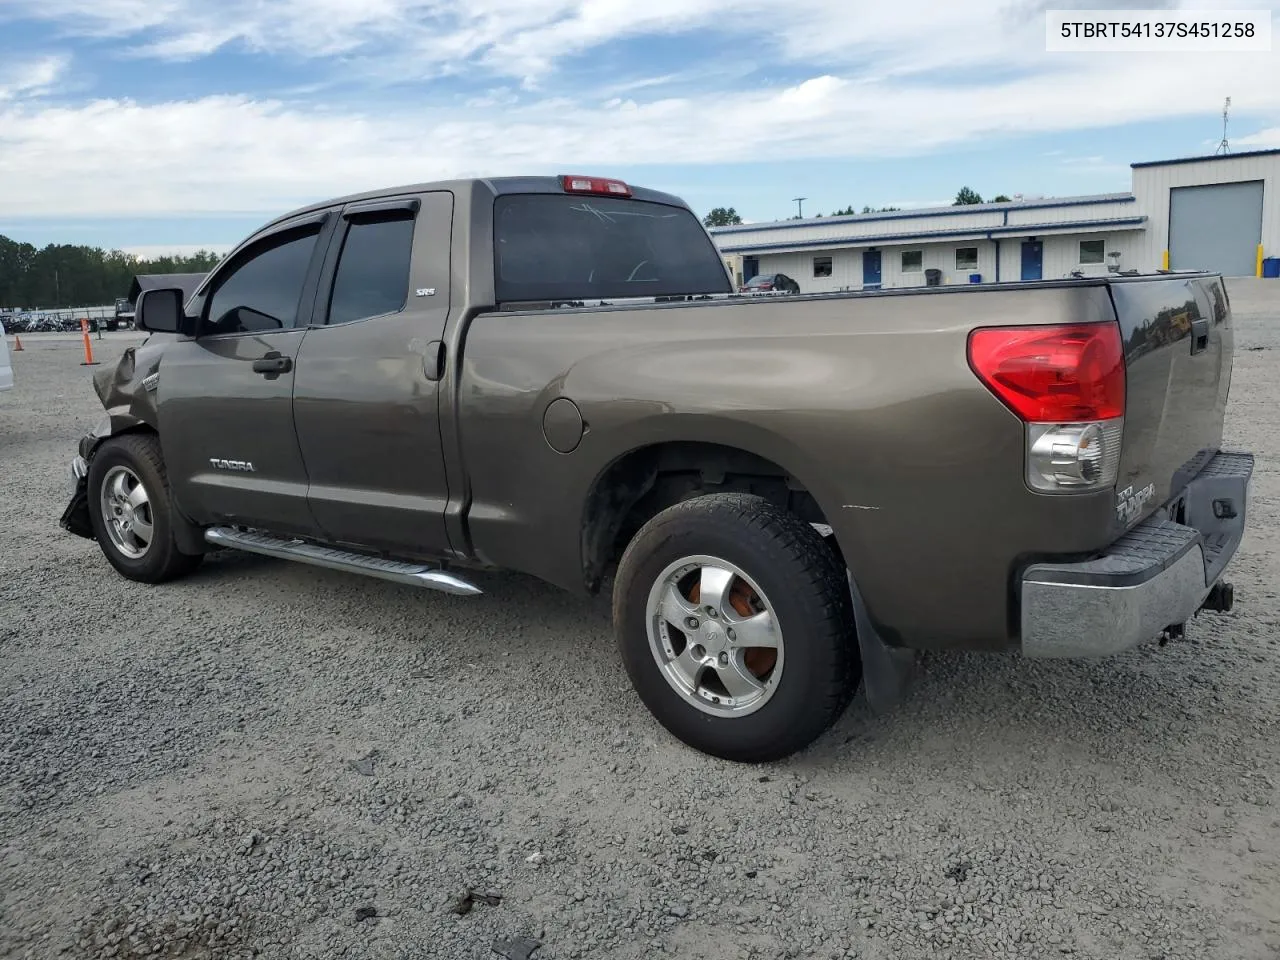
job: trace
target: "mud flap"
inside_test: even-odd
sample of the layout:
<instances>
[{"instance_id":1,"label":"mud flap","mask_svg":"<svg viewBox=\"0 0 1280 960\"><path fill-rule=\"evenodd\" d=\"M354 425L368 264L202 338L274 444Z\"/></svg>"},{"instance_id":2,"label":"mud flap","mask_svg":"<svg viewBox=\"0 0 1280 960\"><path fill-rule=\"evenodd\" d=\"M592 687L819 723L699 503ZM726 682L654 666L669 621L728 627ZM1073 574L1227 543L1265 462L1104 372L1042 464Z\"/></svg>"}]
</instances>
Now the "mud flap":
<instances>
[{"instance_id":1,"label":"mud flap","mask_svg":"<svg viewBox=\"0 0 1280 960\"><path fill-rule=\"evenodd\" d=\"M875 713L884 713L901 702L914 676L917 659L915 651L903 648L891 647L878 635L867 614L865 606L851 574L845 570L853 604L855 625L862 663L863 680L868 704Z\"/></svg>"},{"instance_id":2,"label":"mud flap","mask_svg":"<svg viewBox=\"0 0 1280 960\"><path fill-rule=\"evenodd\" d=\"M78 478L76 482L72 497L60 519L60 526L72 534L89 539L95 539L89 515L86 478Z\"/></svg>"}]
</instances>

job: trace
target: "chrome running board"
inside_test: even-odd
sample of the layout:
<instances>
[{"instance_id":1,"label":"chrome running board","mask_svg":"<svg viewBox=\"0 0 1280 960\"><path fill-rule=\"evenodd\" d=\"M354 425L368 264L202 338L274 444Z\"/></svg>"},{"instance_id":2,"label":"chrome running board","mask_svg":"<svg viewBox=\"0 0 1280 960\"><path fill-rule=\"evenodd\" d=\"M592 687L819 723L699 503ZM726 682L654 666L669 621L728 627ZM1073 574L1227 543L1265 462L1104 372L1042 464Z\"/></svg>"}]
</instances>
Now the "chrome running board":
<instances>
[{"instance_id":1,"label":"chrome running board","mask_svg":"<svg viewBox=\"0 0 1280 960\"><path fill-rule=\"evenodd\" d=\"M282 559L291 560L344 572L371 576L395 582L463 596L479 595L483 592L473 584L453 574L429 565L366 556L293 538L287 538L221 526L207 529L203 537L211 544Z\"/></svg>"}]
</instances>

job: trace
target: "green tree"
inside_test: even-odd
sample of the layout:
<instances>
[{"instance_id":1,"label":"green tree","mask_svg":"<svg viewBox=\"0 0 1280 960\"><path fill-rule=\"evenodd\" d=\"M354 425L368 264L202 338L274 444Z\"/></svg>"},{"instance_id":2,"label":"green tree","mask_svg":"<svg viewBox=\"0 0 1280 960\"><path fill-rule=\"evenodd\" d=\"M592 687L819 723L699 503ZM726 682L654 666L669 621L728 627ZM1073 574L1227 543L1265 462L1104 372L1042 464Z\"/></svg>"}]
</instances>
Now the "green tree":
<instances>
[{"instance_id":1,"label":"green tree","mask_svg":"<svg viewBox=\"0 0 1280 960\"><path fill-rule=\"evenodd\" d=\"M1011 202L1011 198L1003 194L999 194L993 198L991 202L1002 202L1004 203Z\"/></svg>"},{"instance_id":2,"label":"green tree","mask_svg":"<svg viewBox=\"0 0 1280 960\"><path fill-rule=\"evenodd\" d=\"M851 216L859 214L857 213L865 214L896 211L902 209L895 206L873 207L868 205L864 206L859 212L851 205L844 208L835 210L830 216Z\"/></svg>"},{"instance_id":3,"label":"green tree","mask_svg":"<svg viewBox=\"0 0 1280 960\"><path fill-rule=\"evenodd\" d=\"M952 205L962 205L981 204L983 201L979 194L967 186L963 186L957 194L955 199Z\"/></svg>"},{"instance_id":4,"label":"green tree","mask_svg":"<svg viewBox=\"0 0 1280 960\"><path fill-rule=\"evenodd\" d=\"M741 224L743 220L733 207L715 207L703 219L704 225L708 227L716 227Z\"/></svg>"},{"instance_id":5,"label":"green tree","mask_svg":"<svg viewBox=\"0 0 1280 960\"><path fill-rule=\"evenodd\" d=\"M41 249L0 235L0 306L49 309L109 305L118 297L126 296L135 274L162 273L206 273L222 258L211 251L203 250L189 256L166 256L151 260L141 259L118 250L106 251L100 248L81 245L48 245Z\"/></svg>"}]
</instances>

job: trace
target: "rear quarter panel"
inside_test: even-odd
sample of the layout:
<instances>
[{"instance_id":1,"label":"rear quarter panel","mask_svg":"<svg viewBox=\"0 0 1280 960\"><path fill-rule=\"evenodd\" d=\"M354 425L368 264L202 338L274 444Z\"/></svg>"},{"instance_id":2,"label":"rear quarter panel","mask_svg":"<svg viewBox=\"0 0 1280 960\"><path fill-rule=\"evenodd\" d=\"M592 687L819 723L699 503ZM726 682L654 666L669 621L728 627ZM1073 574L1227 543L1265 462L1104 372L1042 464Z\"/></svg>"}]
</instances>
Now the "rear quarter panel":
<instances>
[{"instance_id":1,"label":"rear quarter panel","mask_svg":"<svg viewBox=\"0 0 1280 960\"><path fill-rule=\"evenodd\" d=\"M1070 288L985 289L852 297L771 298L692 304L480 315L467 331L458 398L460 442L471 486L469 529L475 551L487 562L528 572L573 590L584 588L579 532L591 487L610 464L633 449L668 441L701 441L730 445L767 458L793 475L813 494L833 528L876 623L889 640L921 647L1001 647L1014 630L1009 607L1010 564L1021 555L1088 552L1108 542L1113 492L1068 498L1033 495L1023 482L1023 439L1020 422L980 384L966 364L967 334L977 325L1115 319L1105 286ZM567 455L554 451L543 437L542 418L548 404L563 396L576 402L588 427L578 447Z\"/></svg>"}]
</instances>

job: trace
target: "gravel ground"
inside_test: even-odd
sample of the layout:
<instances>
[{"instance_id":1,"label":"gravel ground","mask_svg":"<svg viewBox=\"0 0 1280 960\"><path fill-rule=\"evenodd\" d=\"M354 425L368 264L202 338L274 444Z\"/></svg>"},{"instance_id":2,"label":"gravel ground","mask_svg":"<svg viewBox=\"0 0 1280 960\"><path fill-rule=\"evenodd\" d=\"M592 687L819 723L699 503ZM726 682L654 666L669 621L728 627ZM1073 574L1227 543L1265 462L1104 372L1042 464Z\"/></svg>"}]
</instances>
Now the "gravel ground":
<instances>
[{"instance_id":1,"label":"gravel ground","mask_svg":"<svg viewBox=\"0 0 1280 960\"><path fill-rule=\"evenodd\" d=\"M0 396L0 655L0 956L23 957L495 958L495 941L527 937L542 943L533 958L942 958L946 957L1273 958L1280 954L1280 642L1280 422L1280 284L1232 285L1240 328L1227 440L1257 453L1251 530L1231 569L1238 600L1232 615L1202 615L1184 641L1096 662L1027 662L1013 656L930 655L905 703L889 716L873 717L860 696L832 732L804 755L770 767L740 767L695 754L667 737L633 696L611 642L607 597L584 603L522 576L483 576L484 597L467 600L245 555L217 555L185 582L152 589L117 577L93 545L59 530L68 457L98 413L75 338L23 336L15 390ZM104 364L137 337L122 333L94 342Z\"/></svg>"}]
</instances>

